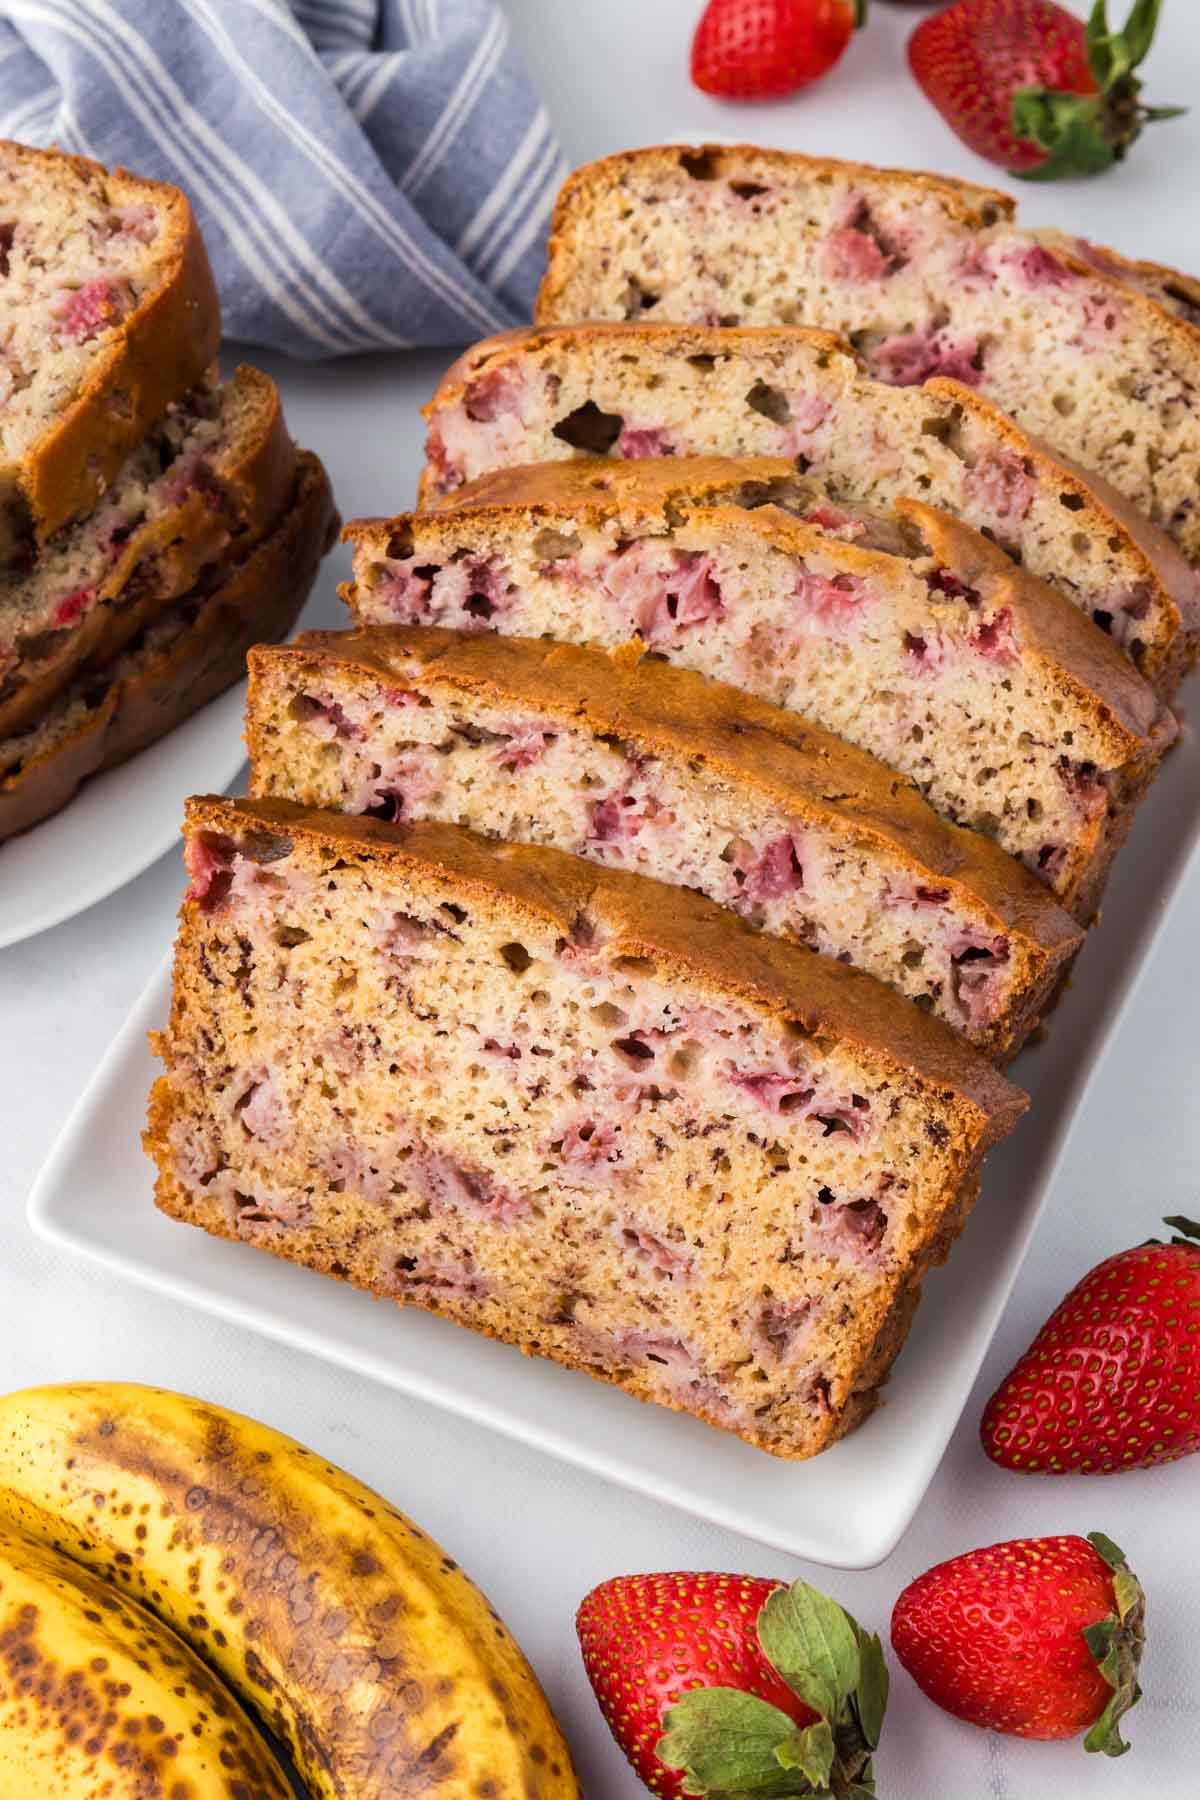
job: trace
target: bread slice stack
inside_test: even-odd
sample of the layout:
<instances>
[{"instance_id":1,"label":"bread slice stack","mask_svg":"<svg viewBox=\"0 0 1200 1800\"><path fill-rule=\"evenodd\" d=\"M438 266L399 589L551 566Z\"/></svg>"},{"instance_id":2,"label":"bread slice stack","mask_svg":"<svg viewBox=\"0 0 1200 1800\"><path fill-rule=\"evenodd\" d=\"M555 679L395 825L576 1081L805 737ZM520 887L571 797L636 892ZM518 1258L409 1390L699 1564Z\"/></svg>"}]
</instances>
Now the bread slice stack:
<instances>
[{"instance_id":1,"label":"bread slice stack","mask_svg":"<svg viewBox=\"0 0 1200 1800\"><path fill-rule=\"evenodd\" d=\"M1150 278L1061 232L1048 237L1013 224L1014 203L1003 194L957 181L743 146L654 147L608 158L578 171L563 185L552 229L548 270L537 304L537 323L630 319L732 326L802 323L846 335L876 378L905 387L938 375L962 382L1011 414L1021 426L1107 481L1176 540L1193 561L1200 553L1200 413L1196 406L1200 343L1185 282Z\"/></svg>"},{"instance_id":2,"label":"bread slice stack","mask_svg":"<svg viewBox=\"0 0 1200 1800\"><path fill-rule=\"evenodd\" d=\"M628 643L801 714L908 776L942 816L989 836L1040 875L1062 903L1085 920L1094 911L1115 850L1175 728L1174 717L1114 644L1053 589L1026 574L984 537L920 501L902 500L887 514L835 505L805 477L788 498L789 465L773 459L725 462L672 458L594 469L572 462L482 479L450 510L352 525L356 580L346 596L363 623L407 622L576 639L617 650ZM786 503L753 503L774 490Z\"/></svg>"},{"instance_id":3,"label":"bread slice stack","mask_svg":"<svg viewBox=\"0 0 1200 1800\"><path fill-rule=\"evenodd\" d=\"M834 499L887 507L902 498L918 498L961 518L1000 545L1030 573L1054 585L1122 647L1144 676L1169 697L1195 659L1200 638L1200 579L1181 548L1111 485L1028 433L976 388L944 376L900 388L868 374L844 337L795 326L722 327L642 322L555 325L501 334L472 348L450 369L428 407L427 465L420 488L422 505L456 500L464 485L502 468L581 457L787 456L820 481Z\"/></svg>"},{"instance_id":4,"label":"bread slice stack","mask_svg":"<svg viewBox=\"0 0 1200 1800\"><path fill-rule=\"evenodd\" d=\"M204 247L185 197L175 189L65 155L0 142L6 202L0 229L0 801L0 843L61 809L85 778L142 748L240 677L248 644L287 632L300 609L336 525L328 483L317 459L295 451L270 378L245 366L223 383L215 367L221 315Z\"/></svg>"},{"instance_id":5,"label":"bread slice stack","mask_svg":"<svg viewBox=\"0 0 1200 1800\"><path fill-rule=\"evenodd\" d=\"M249 713L254 794L305 800L329 810L406 822L416 818L479 826L506 840L543 844L702 893L765 930L871 973L944 1019L998 1060L1012 1055L1046 1005L1080 941L1080 932L1043 885L985 838L939 818L909 782L830 732L732 686L653 659L616 663L597 647L415 627L365 627L351 633L309 633L290 646L252 651Z\"/></svg>"},{"instance_id":6,"label":"bread slice stack","mask_svg":"<svg viewBox=\"0 0 1200 1800\"><path fill-rule=\"evenodd\" d=\"M1003 198L940 181L746 149L637 151L572 176L561 199L537 325L468 350L434 394L418 510L352 522L351 628L250 651L251 799L191 801L174 996L146 1137L167 1214L517 1345L794 1459L821 1451L870 1413L904 1338L927 1271L946 1256L975 1199L986 1151L1016 1123L1028 1099L1002 1072L1058 998L1134 814L1178 728L1171 701L1200 644L1200 605L1185 482L1192 428L1173 396L1195 353L1184 279L1012 224ZM1132 434L1126 458L1097 414Z\"/></svg>"}]
</instances>

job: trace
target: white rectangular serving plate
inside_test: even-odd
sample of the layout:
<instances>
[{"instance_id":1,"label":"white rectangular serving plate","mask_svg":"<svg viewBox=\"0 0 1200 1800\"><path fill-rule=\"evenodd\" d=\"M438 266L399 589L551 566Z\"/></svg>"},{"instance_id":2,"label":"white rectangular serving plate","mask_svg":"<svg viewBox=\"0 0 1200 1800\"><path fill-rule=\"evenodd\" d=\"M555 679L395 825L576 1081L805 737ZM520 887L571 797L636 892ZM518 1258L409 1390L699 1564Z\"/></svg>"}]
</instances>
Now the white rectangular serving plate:
<instances>
[{"instance_id":1,"label":"white rectangular serving plate","mask_svg":"<svg viewBox=\"0 0 1200 1800\"><path fill-rule=\"evenodd\" d=\"M1200 742L1186 733L1143 808L1113 877L1101 928L1092 934L1045 1042L1023 1055L1014 1072L1035 1098L1030 1114L988 1161L981 1200L945 1270L935 1271L881 1407L859 1431L809 1463L781 1462L693 1419L634 1401L615 1388L520 1353L412 1308L404 1310L250 1248L216 1240L166 1218L154 1208L152 1167L139 1146L146 1098L156 1070L145 1037L168 1014L169 974L164 966L140 1000L65 1127L29 1199L29 1221L43 1239L175 1298L484 1424L573 1464L798 1557L849 1569L883 1561L905 1531L949 1441L1070 1143L1071 1128L1089 1081L1119 1035L1120 1018L1176 894L1200 898L1200 867L1191 883L1182 880L1200 823Z\"/></svg>"},{"instance_id":2,"label":"white rectangular serving plate","mask_svg":"<svg viewBox=\"0 0 1200 1800\"><path fill-rule=\"evenodd\" d=\"M184 794L225 789L233 782L245 758L242 736L246 684L242 681L131 759L87 782L63 810L0 847L0 950L74 917L130 882L179 841Z\"/></svg>"}]
</instances>

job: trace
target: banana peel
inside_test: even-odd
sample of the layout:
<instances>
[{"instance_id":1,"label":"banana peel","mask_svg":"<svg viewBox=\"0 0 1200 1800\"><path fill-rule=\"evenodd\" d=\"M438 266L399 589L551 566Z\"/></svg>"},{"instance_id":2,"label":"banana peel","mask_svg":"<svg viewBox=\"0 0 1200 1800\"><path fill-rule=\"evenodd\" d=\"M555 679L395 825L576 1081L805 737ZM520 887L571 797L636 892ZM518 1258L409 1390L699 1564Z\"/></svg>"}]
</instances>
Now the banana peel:
<instances>
[{"instance_id":1,"label":"banana peel","mask_svg":"<svg viewBox=\"0 0 1200 1800\"><path fill-rule=\"evenodd\" d=\"M430 1789L455 1800L582 1800L569 1751L536 1677L502 1621L463 1571L422 1530L370 1489L299 1443L249 1418L167 1390L117 1382L39 1387L0 1398L0 1522L82 1563L110 1586L141 1601L191 1645L281 1740L313 1800L396 1800Z\"/></svg>"},{"instance_id":2,"label":"banana peel","mask_svg":"<svg viewBox=\"0 0 1200 1800\"><path fill-rule=\"evenodd\" d=\"M42 1800L138 1800L151 1795L177 1795L196 1800L290 1800L292 1792L265 1741L241 1707L178 1636L127 1595L116 1593L92 1573L47 1547L0 1528L0 1792L11 1800L36 1795Z\"/></svg>"}]
</instances>

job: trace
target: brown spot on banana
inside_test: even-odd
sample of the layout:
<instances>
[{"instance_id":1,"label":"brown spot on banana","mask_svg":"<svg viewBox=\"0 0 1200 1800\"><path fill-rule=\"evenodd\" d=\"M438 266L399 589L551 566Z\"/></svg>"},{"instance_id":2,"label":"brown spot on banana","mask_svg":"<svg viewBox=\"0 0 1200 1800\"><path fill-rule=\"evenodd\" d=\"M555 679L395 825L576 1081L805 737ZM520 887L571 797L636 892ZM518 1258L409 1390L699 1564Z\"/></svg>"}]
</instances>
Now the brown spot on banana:
<instances>
[{"instance_id":1,"label":"brown spot on banana","mask_svg":"<svg viewBox=\"0 0 1200 1800\"><path fill-rule=\"evenodd\" d=\"M434 1788L467 1796L491 1781L490 1800L578 1800L580 1792L561 1733L528 1663L477 1589L426 1534L354 1478L265 1426L181 1395L118 1384L83 1384L0 1398L0 1514L88 1562L116 1585L140 1596L196 1646L280 1737L318 1800L396 1800Z\"/></svg>"},{"instance_id":2,"label":"brown spot on banana","mask_svg":"<svg viewBox=\"0 0 1200 1800\"><path fill-rule=\"evenodd\" d=\"M244 1712L183 1641L132 1599L109 1590L98 1577L46 1546L0 1528L0 1792L12 1800L37 1793L70 1795L73 1800L288 1800L290 1790L263 1739Z\"/></svg>"}]
</instances>

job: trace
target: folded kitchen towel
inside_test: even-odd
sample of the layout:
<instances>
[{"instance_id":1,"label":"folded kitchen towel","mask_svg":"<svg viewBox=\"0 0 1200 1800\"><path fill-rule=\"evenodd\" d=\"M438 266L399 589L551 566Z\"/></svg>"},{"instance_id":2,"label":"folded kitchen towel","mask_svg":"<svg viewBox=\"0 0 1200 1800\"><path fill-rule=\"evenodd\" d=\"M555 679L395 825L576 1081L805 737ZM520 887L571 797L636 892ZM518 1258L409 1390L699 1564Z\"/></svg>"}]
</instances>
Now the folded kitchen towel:
<instances>
[{"instance_id":1,"label":"folded kitchen towel","mask_svg":"<svg viewBox=\"0 0 1200 1800\"><path fill-rule=\"evenodd\" d=\"M565 170L553 130L510 43L507 19L495 0L0 0L0 135L63 148L175 183L187 192L199 217L220 286L227 335L312 359L378 348L460 343L529 318L552 200Z\"/></svg>"}]
</instances>

